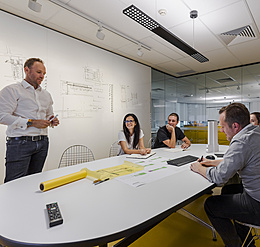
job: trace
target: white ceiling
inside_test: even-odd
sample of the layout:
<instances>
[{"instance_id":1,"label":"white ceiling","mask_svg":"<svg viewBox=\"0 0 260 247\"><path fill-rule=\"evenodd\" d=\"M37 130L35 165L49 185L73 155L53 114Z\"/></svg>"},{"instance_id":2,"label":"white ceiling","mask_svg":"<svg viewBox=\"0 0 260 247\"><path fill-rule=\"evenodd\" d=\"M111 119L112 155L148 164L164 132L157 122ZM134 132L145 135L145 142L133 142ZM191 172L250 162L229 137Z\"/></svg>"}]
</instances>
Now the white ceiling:
<instances>
[{"instance_id":1,"label":"white ceiling","mask_svg":"<svg viewBox=\"0 0 260 247\"><path fill-rule=\"evenodd\" d=\"M210 71L252 63L260 62L260 41L259 37L260 21L260 0L254 0L133 0L36 0L43 6L40 13L35 12L28 8L28 0L0 0L0 8L16 15L80 39L147 65L176 77ZM133 4L184 41L208 58L209 62L201 63L145 28L122 13L123 9ZM249 25L251 26L256 36L252 38L236 36L224 36L219 34ZM94 21L100 21L104 26L118 31L136 41L136 44L106 29L102 30L106 35L103 41L96 38L98 26ZM149 50L143 48L143 57L137 56L138 42L151 49ZM190 10L198 10L198 19L190 19ZM166 16L161 16L158 12L159 8L168 10ZM226 45L225 38L233 38L232 42ZM78 14L73 13L66 8L73 8ZM91 17L93 21L86 20L86 16ZM64 4L65 8L61 7L57 3Z\"/></svg>"}]
</instances>

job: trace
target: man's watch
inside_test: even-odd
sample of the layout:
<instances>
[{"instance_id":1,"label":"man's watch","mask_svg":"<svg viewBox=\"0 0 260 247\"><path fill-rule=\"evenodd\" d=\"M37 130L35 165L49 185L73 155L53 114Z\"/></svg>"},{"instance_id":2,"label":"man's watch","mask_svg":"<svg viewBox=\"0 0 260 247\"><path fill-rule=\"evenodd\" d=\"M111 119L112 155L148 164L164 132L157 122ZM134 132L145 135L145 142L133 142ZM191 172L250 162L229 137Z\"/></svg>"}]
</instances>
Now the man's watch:
<instances>
[{"instance_id":1,"label":"man's watch","mask_svg":"<svg viewBox=\"0 0 260 247\"><path fill-rule=\"evenodd\" d=\"M32 119L29 119L27 123L27 127L31 126L32 124Z\"/></svg>"}]
</instances>

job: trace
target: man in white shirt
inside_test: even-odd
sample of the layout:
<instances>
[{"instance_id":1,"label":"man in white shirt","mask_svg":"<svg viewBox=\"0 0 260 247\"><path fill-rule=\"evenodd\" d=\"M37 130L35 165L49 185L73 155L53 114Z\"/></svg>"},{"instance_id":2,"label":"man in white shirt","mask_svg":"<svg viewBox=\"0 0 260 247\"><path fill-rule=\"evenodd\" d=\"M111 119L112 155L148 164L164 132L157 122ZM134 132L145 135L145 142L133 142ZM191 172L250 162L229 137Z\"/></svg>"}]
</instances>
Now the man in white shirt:
<instances>
[{"instance_id":1,"label":"man in white shirt","mask_svg":"<svg viewBox=\"0 0 260 247\"><path fill-rule=\"evenodd\" d=\"M42 60L38 58L29 58L24 65L25 78L21 83L11 84L0 91L0 123L8 126L6 133L7 137L6 150L6 174L4 182L7 182L33 173L41 172L47 156L49 143L47 126L56 126L60 123L57 117L53 118L53 102L50 94L40 86L46 73L46 70Z\"/></svg>"}]
</instances>

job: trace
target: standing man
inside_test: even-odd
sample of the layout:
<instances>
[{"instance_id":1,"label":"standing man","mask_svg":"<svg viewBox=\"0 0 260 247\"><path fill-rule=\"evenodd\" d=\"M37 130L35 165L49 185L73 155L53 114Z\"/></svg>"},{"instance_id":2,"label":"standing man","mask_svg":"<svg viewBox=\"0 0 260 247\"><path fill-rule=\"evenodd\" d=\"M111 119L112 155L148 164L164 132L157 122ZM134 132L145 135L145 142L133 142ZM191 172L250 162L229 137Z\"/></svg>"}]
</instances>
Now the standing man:
<instances>
[{"instance_id":1,"label":"standing man","mask_svg":"<svg viewBox=\"0 0 260 247\"><path fill-rule=\"evenodd\" d=\"M221 185L227 182L234 174L238 173L241 178L243 186L243 191L239 190L233 194L228 194L213 196L208 198L205 203L205 210L211 222L223 240L225 246L240 247L246 236L249 229L235 221L260 225L260 138L260 128L250 124L250 115L248 110L242 103L233 103L220 109L219 114L219 122L221 127L221 131L225 133L227 138L230 142L229 147L222 160L215 160L211 161L203 158L202 162L196 162L191 165L191 170L202 175L211 182ZM255 246L253 243L249 246Z\"/></svg>"},{"instance_id":2,"label":"standing man","mask_svg":"<svg viewBox=\"0 0 260 247\"><path fill-rule=\"evenodd\" d=\"M52 126L56 126L59 124L59 120L53 116L53 102L50 94L40 86L46 73L46 70L42 60L38 58L29 58L24 65L25 79L20 83L13 84L6 87L0 91L0 123L8 126L6 133L7 137L6 150L6 174L4 182L6 182L28 175L40 172L42 171L48 151L48 147L49 143L47 134L48 132L47 127Z\"/></svg>"},{"instance_id":3,"label":"standing man","mask_svg":"<svg viewBox=\"0 0 260 247\"><path fill-rule=\"evenodd\" d=\"M178 140L182 140L183 142L181 146L183 149L187 149L191 144L190 140L186 137L180 128L176 126L179 122L179 118L178 114L174 113L171 113L168 117L168 124L162 127L158 130L157 135L155 141L154 148L167 147L171 148L175 148L177 139Z\"/></svg>"}]
</instances>

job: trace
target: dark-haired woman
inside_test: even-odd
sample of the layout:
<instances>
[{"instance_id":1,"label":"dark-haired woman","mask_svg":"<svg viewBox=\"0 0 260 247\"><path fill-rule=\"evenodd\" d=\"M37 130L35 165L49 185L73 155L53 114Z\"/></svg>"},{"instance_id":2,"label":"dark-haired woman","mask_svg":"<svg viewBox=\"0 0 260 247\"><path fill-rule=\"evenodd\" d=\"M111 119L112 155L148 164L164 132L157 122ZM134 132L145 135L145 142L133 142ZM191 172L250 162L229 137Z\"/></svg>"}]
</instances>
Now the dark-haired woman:
<instances>
[{"instance_id":1,"label":"dark-haired woman","mask_svg":"<svg viewBox=\"0 0 260 247\"><path fill-rule=\"evenodd\" d=\"M254 112L250 114L250 123L257 126L260 126L260 112Z\"/></svg>"},{"instance_id":2,"label":"dark-haired woman","mask_svg":"<svg viewBox=\"0 0 260 247\"><path fill-rule=\"evenodd\" d=\"M123 131L120 131L118 135L118 141L121 146L119 153L119 155L126 154L139 154L143 155L147 154L151 152L151 148L146 148L144 147L143 138L144 135L142 130L140 129L140 125L136 115L135 115L131 113L125 116L123 122Z\"/></svg>"}]
</instances>

